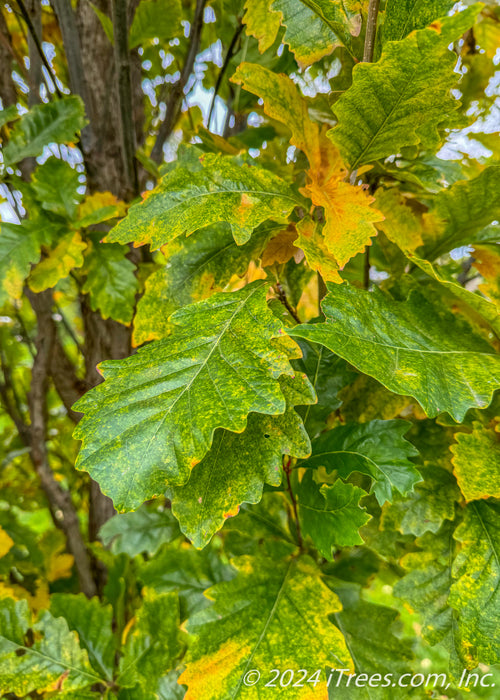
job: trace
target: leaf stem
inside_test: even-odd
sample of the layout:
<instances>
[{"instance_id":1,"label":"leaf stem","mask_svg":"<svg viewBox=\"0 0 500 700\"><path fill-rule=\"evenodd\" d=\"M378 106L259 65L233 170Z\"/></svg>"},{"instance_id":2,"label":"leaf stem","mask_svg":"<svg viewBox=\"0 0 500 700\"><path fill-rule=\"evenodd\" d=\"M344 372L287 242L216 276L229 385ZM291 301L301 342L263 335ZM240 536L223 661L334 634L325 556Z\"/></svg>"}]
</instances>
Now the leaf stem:
<instances>
[{"instance_id":1,"label":"leaf stem","mask_svg":"<svg viewBox=\"0 0 500 700\"><path fill-rule=\"evenodd\" d=\"M286 293L283 287L279 281L276 281L276 287L277 295L280 301L284 306L293 319L295 320L298 325L302 323L296 312L291 305L286 295Z\"/></svg>"},{"instance_id":2,"label":"leaf stem","mask_svg":"<svg viewBox=\"0 0 500 700\"><path fill-rule=\"evenodd\" d=\"M291 464L293 460L289 457L284 457L283 466L287 481L288 489L292 505L294 516L296 528L297 539L299 546L300 550L303 550L303 540L299 520L298 514L297 503L292 487L290 475L292 470Z\"/></svg>"}]
</instances>

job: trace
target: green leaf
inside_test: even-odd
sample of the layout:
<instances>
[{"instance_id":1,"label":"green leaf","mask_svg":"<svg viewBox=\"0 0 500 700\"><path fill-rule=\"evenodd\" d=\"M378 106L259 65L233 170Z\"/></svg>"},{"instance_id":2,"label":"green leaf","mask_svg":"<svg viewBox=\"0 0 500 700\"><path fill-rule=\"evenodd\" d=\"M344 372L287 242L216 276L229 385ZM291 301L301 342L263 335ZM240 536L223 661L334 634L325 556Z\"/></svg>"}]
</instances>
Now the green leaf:
<instances>
[{"instance_id":1,"label":"green leaf","mask_svg":"<svg viewBox=\"0 0 500 700\"><path fill-rule=\"evenodd\" d=\"M462 326L452 315L437 311L426 298L416 291L411 292L407 301L396 301L384 296L377 288L372 292L360 290L346 285L328 285L330 293L321 304L328 322L320 324L299 326L287 331L290 335L321 343L348 361L361 371L372 376L393 392L413 396L418 400L429 417L435 417L439 411L446 411L459 422L470 407L486 407L491 400L493 392L500 383L500 358L484 340L471 334L464 334Z\"/></svg>"},{"instance_id":2,"label":"green leaf","mask_svg":"<svg viewBox=\"0 0 500 700\"><path fill-rule=\"evenodd\" d=\"M395 489L404 495L413 490L414 485L421 480L420 475L408 458L418 456L418 451L402 437L408 430L411 424L400 420L375 420L362 424L348 424L323 433L313 444L313 455L300 466L311 468L323 466L330 472L334 470L344 479L354 472L369 475L373 481L372 490L381 506L386 500L392 501Z\"/></svg>"},{"instance_id":3,"label":"green leaf","mask_svg":"<svg viewBox=\"0 0 500 700\"><path fill-rule=\"evenodd\" d=\"M365 509L359 506L359 502L362 497L366 496L366 492L362 489L337 479L333 485L324 484L320 485L314 481L312 470L308 470L304 475L300 483L297 493L299 509L299 518L303 534L310 536L319 552L328 560L332 561L332 549L334 545L345 546L352 546L365 543L358 531L370 518Z\"/></svg>"},{"instance_id":4,"label":"green leaf","mask_svg":"<svg viewBox=\"0 0 500 700\"><path fill-rule=\"evenodd\" d=\"M419 258L413 254L407 252L406 256L430 277L443 286L445 290L459 300L458 304L463 303L468 309L477 314L488 323L500 335L500 321L497 308L495 304L489 301L480 294L470 291L465 288L450 276L447 276L445 271L426 260Z\"/></svg>"},{"instance_id":5,"label":"green leaf","mask_svg":"<svg viewBox=\"0 0 500 700\"><path fill-rule=\"evenodd\" d=\"M172 541L180 535L178 525L169 510L151 509L144 505L134 512L115 515L102 526L99 532L100 538L105 546L111 546L112 553L119 554L123 552L132 557L144 552L152 556L163 543Z\"/></svg>"},{"instance_id":6,"label":"green leaf","mask_svg":"<svg viewBox=\"0 0 500 700\"><path fill-rule=\"evenodd\" d=\"M384 22L382 26L383 36L384 43L390 41L400 41L413 31L424 28L430 24L434 20L440 17L444 17L454 5L454 0L427 0L423 2L420 0L387 0Z\"/></svg>"},{"instance_id":7,"label":"green leaf","mask_svg":"<svg viewBox=\"0 0 500 700\"><path fill-rule=\"evenodd\" d=\"M280 26L280 14L271 10L271 5L274 0L246 0L244 7L245 13L242 20L245 25L245 30L248 35L255 37L258 41L259 52L263 53L270 48L276 39Z\"/></svg>"},{"instance_id":8,"label":"green leaf","mask_svg":"<svg viewBox=\"0 0 500 700\"><path fill-rule=\"evenodd\" d=\"M453 520L455 516L455 504L460 498L460 494L452 474L445 469L441 468L435 463L428 467L418 467L424 480L417 484L412 494L407 498L397 500L390 509L391 514L389 527L397 527L403 535L412 534L419 537L428 531L435 533L439 530L445 520ZM396 510L400 513L396 523L394 519ZM386 519L385 513L382 521Z\"/></svg>"},{"instance_id":9,"label":"green leaf","mask_svg":"<svg viewBox=\"0 0 500 700\"><path fill-rule=\"evenodd\" d=\"M464 433L460 432L455 434L456 443L450 447L453 457L454 472L461 490L467 501L491 497L500 498L500 437L497 431L485 427L478 422L474 422L472 433Z\"/></svg>"},{"instance_id":10,"label":"green leaf","mask_svg":"<svg viewBox=\"0 0 500 700\"><path fill-rule=\"evenodd\" d=\"M244 674L251 669L259 669L263 673L274 668L298 670L322 668L326 666L351 668L351 662L343 636L327 618L328 614L340 611L341 607L337 596L325 586L313 561L307 557L279 557L279 550L274 550L265 557L241 557L233 562L240 572L234 580L222 583L208 590L206 594L215 603L194 616L188 624L189 633L197 635L197 639L190 651L185 670L178 681L188 686L187 698L214 700L228 698L259 697L243 685ZM295 698L310 697L311 687L295 688L289 687L286 697ZM324 676L314 692L320 696L325 693L326 684Z\"/></svg>"},{"instance_id":11,"label":"green leaf","mask_svg":"<svg viewBox=\"0 0 500 700\"><path fill-rule=\"evenodd\" d=\"M378 63L359 63L354 68L352 85L333 106L339 124L327 134L339 148L344 159L353 170L364 164L399 153L403 147L415 145L420 143L438 145L441 141L436 127L458 106L458 102L450 97L449 92L458 79L454 70L456 55L447 49L447 45L455 38L461 35L473 22L478 9L470 8L474 13L467 11L454 17L443 20L442 34L433 29L424 29L412 34L402 41L387 44Z\"/></svg>"},{"instance_id":12,"label":"green leaf","mask_svg":"<svg viewBox=\"0 0 500 700\"><path fill-rule=\"evenodd\" d=\"M160 594L147 591L142 606L136 614L136 623L128 633L127 638L120 661L117 682L121 687L133 687L139 683L144 689L154 690L161 676L171 669L176 659L181 653L183 646L182 638L179 628L179 601L176 593L164 593Z\"/></svg>"},{"instance_id":13,"label":"green leaf","mask_svg":"<svg viewBox=\"0 0 500 700\"><path fill-rule=\"evenodd\" d=\"M370 677L380 674L382 678L389 673L393 676L399 676L412 670L413 655L410 641L399 638L395 633L398 615L397 611L385 606L363 601L360 586L326 577L325 582L340 598L343 608L340 612L333 614L331 618L342 632L347 641L347 646L355 664L355 673L366 674ZM394 690L382 684L347 685L347 674L343 675L339 683L339 673L333 674L328 696L333 699L340 698L346 700L399 700L403 695L401 687Z\"/></svg>"},{"instance_id":14,"label":"green leaf","mask_svg":"<svg viewBox=\"0 0 500 700\"><path fill-rule=\"evenodd\" d=\"M35 222L24 221L20 224L1 222L0 227L0 305L5 304L9 297L19 299L22 294L23 282L28 276L32 264L38 262L41 252L41 245L44 241L43 233Z\"/></svg>"},{"instance_id":15,"label":"green leaf","mask_svg":"<svg viewBox=\"0 0 500 700\"><path fill-rule=\"evenodd\" d=\"M91 308L95 311L99 310L103 318L111 318L123 324L129 324L133 317L135 297L139 287L135 273L135 266L126 256L129 251L126 247L115 244L109 244L101 243L94 237L85 256L85 262L83 271L87 276L81 292L88 294Z\"/></svg>"},{"instance_id":16,"label":"green leaf","mask_svg":"<svg viewBox=\"0 0 500 700\"><path fill-rule=\"evenodd\" d=\"M210 449L215 428L223 428L240 433L246 426L247 414L252 411L274 415L284 413L286 404L277 378L282 374L293 374L287 352L295 353L295 342L292 351L284 352L283 338L277 348L271 345L271 340L280 334L280 324L266 307L266 285L256 282L237 292L216 294L210 298L179 310L171 317L172 331L167 340L154 342L127 359L102 363L100 367L106 381L86 394L74 408L86 414L76 429L75 437L84 441L77 463L78 468L89 471L121 511L137 508L143 501L163 493L167 487L185 483L192 469Z\"/></svg>"},{"instance_id":17,"label":"green leaf","mask_svg":"<svg viewBox=\"0 0 500 700\"><path fill-rule=\"evenodd\" d=\"M438 193L435 197L432 212L437 219L444 222L444 229L437 226L437 240L430 242L426 248L426 257L433 260L454 248L482 240L482 231L494 221L500 219L500 167L492 166L483 170L480 175L470 180L457 182L449 188ZM500 227L497 225L493 227L498 241Z\"/></svg>"},{"instance_id":18,"label":"green leaf","mask_svg":"<svg viewBox=\"0 0 500 700\"><path fill-rule=\"evenodd\" d=\"M323 21L304 3L293 0L275 0L272 4L272 10L281 14L281 23L286 29L283 41L288 45L295 56L297 63L302 67L307 67L324 57L330 55L336 47L340 45L339 39Z\"/></svg>"},{"instance_id":19,"label":"green leaf","mask_svg":"<svg viewBox=\"0 0 500 700\"><path fill-rule=\"evenodd\" d=\"M301 2L312 10L332 31L340 40L352 56L354 51L353 44L353 37L358 37L361 31L362 22L361 7L360 3L355 0L345 0L340 3L333 3L328 0L301 0Z\"/></svg>"},{"instance_id":20,"label":"green leaf","mask_svg":"<svg viewBox=\"0 0 500 700\"><path fill-rule=\"evenodd\" d=\"M149 561L140 569L139 578L147 586L159 593L171 592L176 591L179 596L181 616L183 620L208 605L207 599L203 594L205 590L216 583L233 577L234 573L231 567L222 564L219 557L215 557L210 545L201 552L191 547L164 547Z\"/></svg>"},{"instance_id":21,"label":"green leaf","mask_svg":"<svg viewBox=\"0 0 500 700\"><path fill-rule=\"evenodd\" d=\"M77 633L81 647L87 650L90 663L97 673L102 674L102 677L110 681L113 673L115 648L116 644L112 629L113 615L111 605L103 606L97 598L88 599L82 594L77 595L54 593L50 599L50 612L55 617L61 617L65 619L69 628Z\"/></svg>"},{"instance_id":22,"label":"green leaf","mask_svg":"<svg viewBox=\"0 0 500 700\"><path fill-rule=\"evenodd\" d=\"M459 676L463 667L458 659L457 652L460 642L458 636L457 623L453 611L447 603L452 582L450 565L453 555L451 531L449 524L439 535L428 533L417 541L422 550L405 555L401 563L409 572L394 585L394 594L409 604L421 617L423 638L432 646L439 644L443 645L449 653L452 673Z\"/></svg>"},{"instance_id":23,"label":"green leaf","mask_svg":"<svg viewBox=\"0 0 500 700\"><path fill-rule=\"evenodd\" d=\"M68 276L73 269L81 267L84 263L83 251L87 248L87 243L82 241L79 233L71 232L61 239L56 247L51 251L47 257L40 261L32 271L29 278L29 287L36 292L40 292L46 289L53 287L62 279Z\"/></svg>"},{"instance_id":24,"label":"green leaf","mask_svg":"<svg viewBox=\"0 0 500 700\"><path fill-rule=\"evenodd\" d=\"M500 504L489 501L480 501L469 504L465 510L465 517L454 533L454 537L462 546L453 564L452 574L455 580L451 588L449 602L450 606L458 612L458 630L463 642L457 652L466 668L475 668L478 663L495 664L500 661L500 628L498 624L500 605Z\"/></svg>"},{"instance_id":25,"label":"green leaf","mask_svg":"<svg viewBox=\"0 0 500 700\"><path fill-rule=\"evenodd\" d=\"M283 394L287 400L287 409L283 415L271 416L254 413L249 414L247 427L243 433L236 433L225 430L216 431L211 450L199 464L195 466L186 485L172 489L172 509L187 537L199 548L205 546L211 538L223 525L226 519L237 514L242 503L256 503L260 501L265 483L279 487L282 477L282 456L307 457L310 453L310 442L301 420L292 407L297 404L309 404L315 401L315 394L306 377L297 374L294 379L284 375L280 382Z\"/></svg>"},{"instance_id":26,"label":"green leaf","mask_svg":"<svg viewBox=\"0 0 500 700\"><path fill-rule=\"evenodd\" d=\"M283 225L268 223L256 230L248 242L241 246L237 245L227 225L219 225L203 229L188 237L181 236L162 249L168 263L148 277L145 286L145 291L138 303L134 323L134 339L136 346L151 339L160 339L168 334L168 317L178 308L207 297L215 291L221 291L235 274L241 276L245 274L251 260L258 257L273 234L283 230Z\"/></svg>"},{"instance_id":27,"label":"green leaf","mask_svg":"<svg viewBox=\"0 0 500 700\"><path fill-rule=\"evenodd\" d=\"M86 122L83 102L79 96L71 95L51 102L35 105L16 122L9 141L3 150L4 163L6 167L17 163L25 158L39 156L45 147L51 143L70 143L77 140L77 133L84 127Z\"/></svg>"},{"instance_id":28,"label":"green leaf","mask_svg":"<svg viewBox=\"0 0 500 700\"><path fill-rule=\"evenodd\" d=\"M36 168L32 178L32 187L43 208L67 219L71 219L75 217L78 204L84 196L76 191L80 184L79 180L80 174L65 161L52 157Z\"/></svg>"},{"instance_id":29,"label":"green leaf","mask_svg":"<svg viewBox=\"0 0 500 700\"><path fill-rule=\"evenodd\" d=\"M303 357L295 362L296 366L305 371L314 387L318 400L316 404L308 406L303 412L304 423L310 435L314 436L324 430L328 416L342 405L342 401L338 396L339 391L351 383L357 375L350 369L345 361L322 346L311 344L305 341L299 342Z\"/></svg>"},{"instance_id":30,"label":"green leaf","mask_svg":"<svg viewBox=\"0 0 500 700\"><path fill-rule=\"evenodd\" d=\"M139 45L156 38L163 42L173 38L182 32L182 27L180 23L182 16L182 9L180 0L141 0L135 12L129 35L129 49L132 49Z\"/></svg>"},{"instance_id":31,"label":"green leaf","mask_svg":"<svg viewBox=\"0 0 500 700\"><path fill-rule=\"evenodd\" d=\"M88 662L87 652L79 647L76 634L70 631L65 620L60 618L56 619L46 611L42 612L39 621L32 624L27 602L23 600L17 602L10 598L3 598L0 602L0 691L24 696L35 690L42 692L51 689L58 680L63 680L65 690L82 688L95 683L103 682L102 677L92 670ZM30 644L27 634L31 628L38 637L34 643Z\"/></svg>"},{"instance_id":32,"label":"green leaf","mask_svg":"<svg viewBox=\"0 0 500 700\"><path fill-rule=\"evenodd\" d=\"M290 211L300 202L285 182L270 172L256 166L238 165L230 158L212 154L206 154L201 157L201 167L194 171L180 164L162 179L160 183L142 202L131 207L128 216L109 233L106 240L110 242L129 243L133 241L138 245L150 243L153 248L163 246L182 234L189 235L201 228L220 222L229 223L235 240L240 246L248 241L253 230L267 219L285 223Z\"/></svg>"},{"instance_id":33,"label":"green leaf","mask_svg":"<svg viewBox=\"0 0 500 700\"><path fill-rule=\"evenodd\" d=\"M10 105L8 108L0 110L0 128L11 122L15 121L20 118L16 105Z\"/></svg>"}]
</instances>

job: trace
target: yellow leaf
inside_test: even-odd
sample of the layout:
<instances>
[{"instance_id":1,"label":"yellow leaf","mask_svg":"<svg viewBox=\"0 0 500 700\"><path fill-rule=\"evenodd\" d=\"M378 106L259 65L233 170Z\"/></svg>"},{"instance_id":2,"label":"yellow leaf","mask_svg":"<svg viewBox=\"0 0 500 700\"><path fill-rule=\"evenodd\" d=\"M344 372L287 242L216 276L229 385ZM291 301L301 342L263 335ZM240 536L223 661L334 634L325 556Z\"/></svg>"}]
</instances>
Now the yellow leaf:
<instances>
[{"instance_id":1,"label":"yellow leaf","mask_svg":"<svg viewBox=\"0 0 500 700\"><path fill-rule=\"evenodd\" d=\"M339 274L339 269L335 259L329 252L323 237L319 231L316 223L307 217L297 224L298 237L295 244L303 250L309 266L320 274L324 281L329 281L340 284L343 281Z\"/></svg>"},{"instance_id":2,"label":"yellow leaf","mask_svg":"<svg viewBox=\"0 0 500 700\"><path fill-rule=\"evenodd\" d=\"M74 557L70 554L64 553L62 554L55 554L50 559L46 576L48 581L52 582L63 578L67 578L71 577L73 564L74 564Z\"/></svg>"},{"instance_id":3,"label":"yellow leaf","mask_svg":"<svg viewBox=\"0 0 500 700\"><path fill-rule=\"evenodd\" d=\"M40 292L55 286L59 280L64 278L69 274L71 270L82 266L84 261L82 253L86 249L87 245L81 238L79 233L73 233L63 237L55 249L50 252L47 258L43 259L33 270L28 281L29 287L36 292Z\"/></svg>"},{"instance_id":4,"label":"yellow leaf","mask_svg":"<svg viewBox=\"0 0 500 700\"><path fill-rule=\"evenodd\" d=\"M246 33L252 36L258 40L258 47L261 54L272 46L275 40L280 26L280 14L271 9L272 0L246 0L244 7L245 11L243 18L243 22L246 26Z\"/></svg>"},{"instance_id":5,"label":"yellow leaf","mask_svg":"<svg viewBox=\"0 0 500 700\"><path fill-rule=\"evenodd\" d=\"M14 544L14 542L12 539L4 529L0 527L0 558L6 555Z\"/></svg>"},{"instance_id":6,"label":"yellow leaf","mask_svg":"<svg viewBox=\"0 0 500 700\"><path fill-rule=\"evenodd\" d=\"M474 266L485 280L485 284L479 285L479 290L500 308L500 247L497 245L484 246L474 245Z\"/></svg>"},{"instance_id":7,"label":"yellow leaf","mask_svg":"<svg viewBox=\"0 0 500 700\"><path fill-rule=\"evenodd\" d=\"M350 184L332 177L325 185L314 181L306 186L305 190L309 195L315 205L323 207L325 212L325 225L323 231L323 235L327 249L334 257L341 270L347 262L358 253L362 252L366 246L371 244L371 239L377 233L373 224L383 220L383 214L370 206L374 199L363 187Z\"/></svg>"},{"instance_id":8,"label":"yellow leaf","mask_svg":"<svg viewBox=\"0 0 500 700\"><path fill-rule=\"evenodd\" d=\"M384 232L388 239L397 245L404 251L413 251L423 244L422 235L422 223L420 219L408 204L406 199L397 188L387 189L380 188L375 192L376 206L386 218L378 224L378 228Z\"/></svg>"},{"instance_id":9,"label":"yellow leaf","mask_svg":"<svg viewBox=\"0 0 500 700\"><path fill-rule=\"evenodd\" d=\"M472 433L455 433L456 443L449 448L453 455L452 460L454 471L459 487L467 501L488 498L500 498L500 437L496 431L485 427L478 422L474 422Z\"/></svg>"},{"instance_id":10,"label":"yellow leaf","mask_svg":"<svg viewBox=\"0 0 500 700\"><path fill-rule=\"evenodd\" d=\"M294 242L297 238L297 233L294 229L289 228L272 238L262 254L261 261L263 267L267 267L275 263L282 264L287 262L298 253L298 248L294 246Z\"/></svg>"},{"instance_id":11,"label":"yellow leaf","mask_svg":"<svg viewBox=\"0 0 500 700\"><path fill-rule=\"evenodd\" d=\"M83 202L79 205L78 212L79 226L84 227L92 225L113 218L121 217L125 216L127 208L126 204L110 192L97 192L87 196Z\"/></svg>"}]
</instances>

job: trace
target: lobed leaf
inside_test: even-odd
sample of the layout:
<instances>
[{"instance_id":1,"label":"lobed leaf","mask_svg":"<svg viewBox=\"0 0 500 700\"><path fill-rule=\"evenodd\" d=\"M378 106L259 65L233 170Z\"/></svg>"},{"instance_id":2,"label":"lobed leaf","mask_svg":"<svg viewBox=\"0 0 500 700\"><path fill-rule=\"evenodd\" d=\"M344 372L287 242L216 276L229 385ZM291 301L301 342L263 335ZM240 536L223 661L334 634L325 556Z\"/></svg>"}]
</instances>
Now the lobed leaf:
<instances>
[{"instance_id":1,"label":"lobed leaf","mask_svg":"<svg viewBox=\"0 0 500 700\"><path fill-rule=\"evenodd\" d=\"M460 422L469 408L487 406L500 382L500 358L487 343L477 336L464 334L462 327L451 314L439 315L429 301L418 292L413 291L406 301L396 301L384 296L377 288L372 292L360 290L346 285L328 285L329 293L322 305L327 321L320 324L298 326L287 331L290 335L321 343L348 361L361 371L372 376L393 392L413 396L418 400L429 417L433 417L443 410Z\"/></svg>"}]
</instances>

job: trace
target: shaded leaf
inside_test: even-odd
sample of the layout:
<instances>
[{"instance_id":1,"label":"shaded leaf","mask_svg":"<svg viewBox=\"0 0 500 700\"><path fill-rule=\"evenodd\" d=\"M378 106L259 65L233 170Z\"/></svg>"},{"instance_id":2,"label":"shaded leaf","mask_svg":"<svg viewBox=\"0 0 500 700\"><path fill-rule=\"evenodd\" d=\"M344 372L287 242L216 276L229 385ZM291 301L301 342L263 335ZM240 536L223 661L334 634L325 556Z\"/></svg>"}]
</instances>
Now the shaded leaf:
<instances>
[{"instance_id":1,"label":"shaded leaf","mask_svg":"<svg viewBox=\"0 0 500 700\"><path fill-rule=\"evenodd\" d=\"M99 536L105 546L110 546L112 551L116 554L125 553L131 557L135 556L143 552L153 555L163 543L170 542L180 535L178 525L169 510L153 509L143 505L136 512L118 514L109 519L100 529Z\"/></svg>"},{"instance_id":2,"label":"shaded leaf","mask_svg":"<svg viewBox=\"0 0 500 700\"><path fill-rule=\"evenodd\" d=\"M171 317L172 331L168 338L149 345L125 360L107 361L100 366L106 381L83 396L74 408L86 414L76 429L75 437L84 441L76 467L89 471L121 511L137 508L143 501L164 492L167 486L180 485L186 481L192 469L210 449L215 429L219 427L238 432L245 428L247 414L252 411L274 415L283 413L286 405L277 377L282 374L293 374L286 352L272 347L271 339L279 335L280 324L266 307L266 287L257 281L238 292L216 294L210 298L179 310Z\"/></svg>"},{"instance_id":3,"label":"shaded leaf","mask_svg":"<svg viewBox=\"0 0 500 700\"><path fill-rule=\"evenodd\" d=\"M304 475L297 491L297 495L299 510L299 517L303 534L310 536L319 552L328 560L332 561L332 550L335 545L344 546L352 546L364 543L358 531L370 518L365 509L359 506L359 501L367 493L362 489L337 479L333 485L324 484L320 485L314 481L312 470L308 470Z\"/></svg>"},{"instance_id":4,"label":"shaded leaf","mask_svg":"<svg viewBox=\"0 0 500 700\"><path fill-rule=\"evenodd\" d=\"M500 384L500 358L484 340L471 334L464 334L462 327L451 314L439 315L429 301L418 292L411 292L406 302L394 301L375 289L372 293L344 285L328 285L329 294L321 304L328 322L309 326L298 326L287 331L290 335L321 343L348 361L361 371L374 377L393 392L414 396L430 418L445 410L459 422L470 407L487 407L495 389Z\"/></svg>"},{"instance_id":5,"label":"shaded leaf","mask_svg":"<svg viewBox=\"0 0 500 700\"><path fill-rule=\"evenodd\" d=\"M41 244L46 240L38 224L24 220L21 224L13 224L4 222L0 223L0 305L4 304L10 297L19 299L22 294L23 282L28 276L32 264L38 262L41 252Z\"/></svg>"},{"instance_id":6,"label":"shaded leaf","mask_svg":"<svg viewBox=\"0 0 500 700\"><path fill-rule=\"evenodd\" d=\"M87 651L90 663L97 673L101 674L104 679L111 680L113 672L115 648L116 644L112 629L113 615L111 605L103 606L97 598L88 599L82 594L75 595L55 593L50 597L50 612L55 617L61 617L65 619L69 628L77 633L80 644Z\"/></svg>"},{"instance_id":7,"label":"shaded leaf","mask_svg":"<svg viewBox=\"0 0 500 700\"><path fill-rule=\"evenodd\" d=\"M11 133L9 141L3 149L4 165L9 166L19 162L25 158L39 156L47 145L53 142L58 143L70 143L77 140L77 132L83 128L86 122L83 102L79 96L73 95L56 100L36 105L23 115L17 122Z\"/></svg>"},{"instance_id":8,"label":"shaded leaf","mask_svg":"<svg viewBox=\"0 0 500 700\"><path fill-rule=\"evenodd\" d=\"M138 683L145 689L154 689L160 677L172 668L183 647L182 637L179 628L179 601L176 593L157 593L146 591L141 608L137 611L135 624L128 633L122 655L120 659L117 681L121 687L133 687Z\"/></svg>"},{"instance_id":9,"label":"shaded leaf","mask_svg":"<svg viewBox=\"0 0 500 700\"><path fill-rule=\"evenodd\" d=\"M134 15L129 34L129 49L132 49L139 45L158 37L159 41L165 41L172 38L180 33L181 29L180 21L182 17L182 9L180 0L141 0L138 5Z\"/></svg>"},{"instance_id":10,"label":"shaded leaf","mask_svg":"<svg viewBox=\"0 0 500 700\"><path fill-rule=\"evenodd\" d=\"M330 472L334 470L345 479L354 472L369 475L373 481L372 490L380 504L393 499L395 490L404 495L408 494L421 477L408 457L418 456L418 451L403 436L410 427L409 422L398 420L374 420L367 423L340 426L324 433L314 441L312 456L300 465L309 468L324 466Z\"/></svg>"},{"instance_id":11,"label":"shaded leaf","mask_svg":"<svg viewBox=\"0 0 500 700\"><path fill-rule=\"evenodd\" d=\"M83 271L87 276L81 292L88 293L91 307L94 311L99 310L103 318L111 318L126 325L132 320L136 294L138 290L138 282L135 276L135 266L126 256L128 252L126 247L115 244L107 244L101 243L94 239L89 246L86 256Z\"/></svg>"},{"instance_id":12,"label":"shaded leaf","mask_svg":"<svg viewBox=\"0 0 500 700\"><path fill-rule=\"evenodd\" d=\"M279 487L282 477L282 458L284 454L296 457L307 457L310 452L310 442L301 420L292 407L297 404L309 404L315 401L314 391L305 377L297 374L293 380L284 374L280 382L283 393L287 401L287 409L283 415L273 416L251 413L245 430L242 434L219 429L215 434L211 450L193 470L187 484L173 489L171 495L173 512L179 520L182 530L198 549L205 546L213 535L222 527L226 519L237 514L242 503L256 503L261 500L264 483Z\"/></svg>"},{"instance_id":13,"label":"shaded leaf","mask_svg":"<svg viewBox=\"0 0 500 700\"><path fill-rule=\"evenodd\" d=\"M34 191L41 204L42 208L69 219L74 218L78 204L83 196L76 191L80 184L79 180L80 174L66 162L55 157L51 157L41 165L39 165L33 174L31 184Z\"/></svg>"},{"instance_id":14,"label":"shaded leaf","mask_svg":"<svg viewBox=\"0 0 500 700\"><path fill-rule=\"evenodd\" d=\"M186 700L217 700L228 697L237 698L241 697L256 698L261 694L257 686L252 689L243 685L244 673L250 669L270 669L278 667L296 670L303 668L322 668L342 663L346 669L352 666L342 633L327 620L327 615L341 610L338 597L325 586L313 561L307 557L283 557L278 550L271 555L257 558L242 557L234 561L240 573L234 580L222 583L208 590L207 595L215 603L191 618L188 627L189 632L197 635L197 640L191 650L179 682L188 686ZM287 695L292 698L310 697L311 687L287 688ZM314 692L324 692L326 683L323 679Z\"/></svg>"},{"instance_id":15,"label":"shaded leaf","mask_svg":"<svg viewBox=\"0 0 500 700\"><path fill-rule=\"evenodd\" d=\"M423 244L422 236L421 232L422 228L422 223L418 217L406 203L406 199L397 188L385 189L379 188L375 193L376 206L381 211L384 216L384 220L379 223L377 227L384 232L388 239L394 243L400 248L405 251L410 251L414 250Z\"/></svg>"},{"instance_id":16,"label":"shaded leaf","mask_svg":"<svg viewBox=\"0 0 500 700\"><path fill-rule=\"evenodd\" d=\"M253 230L268 218L283 223L290 211L300 202L284 181L270 172L256 166L238 165L230 158L206 153L200 158L201 167L193 171L180 164L164 177L156 188L146 196L143 202L132 206L127 217L107 235L106 241L128 243L134 241L137 246L148 242L155 248L165 245L183 233L190 234L209 225L221 222L229 223L235 240L240 246L248 241Z\"/></svg>"}]
</instances>

